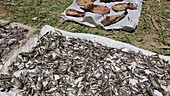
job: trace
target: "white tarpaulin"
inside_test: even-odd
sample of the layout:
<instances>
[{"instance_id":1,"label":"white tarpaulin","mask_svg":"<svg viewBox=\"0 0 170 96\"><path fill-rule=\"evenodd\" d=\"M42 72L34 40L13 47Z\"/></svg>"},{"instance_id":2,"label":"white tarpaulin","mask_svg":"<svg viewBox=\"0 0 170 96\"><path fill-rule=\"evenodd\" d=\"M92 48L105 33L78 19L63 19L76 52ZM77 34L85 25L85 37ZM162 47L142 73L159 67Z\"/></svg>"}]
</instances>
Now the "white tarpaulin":
<instances>
[{"instance_id":1,"label":"white tarpaulin","mask_svg":"<svg viewBox=\"0 0 170 96\"><path fill-rule=\"evenodd\" d=\"M62 33L62 35L66 36L67 37L72 37L84 39L90 40L94 42L100 43L107 46L115 48L120 48L118 49L123 48L121 49L125 51L129 51L131 50L137 52L141 52L145 55L155 55L156 53L139 48L136 47L128 44L113 40L105 37L93 35L92 34L76 33L72 33L57 29L56 29L53 27L47 25L45 26L41 29L41 33L40 34L29 39L25 46L22 47L14 52L15 54L9 58L9 59L4 65L0 71L0 73L8 74L6 73L8 73L8 66L14 61L15 61L16 58L19 53L23 52L27 52L31 50L32 48L32 47L36 46L37 43L39 38L46 34L47 32L52 31L50 32L54 32L58 31ZM15 95L20 91L16 89L18 88L14 88L8 92L0 92L0 96L17 96ZM167 56L159 55L159 57L170 62L170 56ZM16 95L18 96L20 96L20 95Z\"/></svg>"},{"instance_id":2,"label":"white tarpaulin","mask_svg":"<svg viewBox=\"0 0 170 96\"><path fill-rule=\"evenodd\" d=\"M89 12L86 12L84 17L75 17L67 16L66 14L66 10L69 9L73 9L77 10L81 12L83 12L85 11L80 8L82 7L78 5L76 1L78 0L74 0L72 4L61 14L61 17L65 20L74 21L79 23L82 24L89 26L94 27L100 26L107 30L110 29L120 29L128 31L131 31L135 29L138 24L141 11L142 7L142 0L125 0L121 2L116 2L104 3L102 2L101 4L100 0L96 0L93 4L106 6L110 9L110 13L107 15L102 15ZM113 11L111 7L116 4L121 3L129 3L127 2L136 3L138 5L137 8L137 10L128 10L127 9L128 13L123 19L116 23L112 24L108 26L103 26L100 22L105 18L107 17L105 16L109 16L121 14L124 12L120 11L122 12L117 12Z\"/></svg>"}]
</instances>

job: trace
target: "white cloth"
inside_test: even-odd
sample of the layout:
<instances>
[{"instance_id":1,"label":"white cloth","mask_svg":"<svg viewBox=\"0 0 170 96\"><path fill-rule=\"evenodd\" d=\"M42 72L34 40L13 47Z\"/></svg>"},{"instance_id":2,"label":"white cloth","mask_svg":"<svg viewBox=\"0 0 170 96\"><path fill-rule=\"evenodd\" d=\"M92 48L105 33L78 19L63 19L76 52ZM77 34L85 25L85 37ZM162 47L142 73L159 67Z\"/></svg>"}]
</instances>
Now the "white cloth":
<instances>
[{"instance_id":1,"label":"white cloth","mask_svg":"<svg viewBox=\"0 0 170 96\"><path fill-rule=\"evenodd\" d=\"M141 11L142 7L142 0L125 0L121 2L102 3L101 4L100 0L96 0L94 3L94 4L107 6L111 10L109 14L107 15L110 16L118 14L122 14L124 12L117 12L113 11L111 7L116 4L119 3L123 3L127 2L125 3L132 2L138 4L137 10L128 10L128 12L127 16L120 21L114 24L112 24L108 26L104 26L100 23L105 17L106 19L106 15L102 16L102 15L89 12L86 12L84 17L75 17L67 16L66 14L66 10L69 9L73 9L83 12L83 10L79 7L81 6L77 5L76 0L74 0L72 4L62 13L61 12L61 17L65 20L74 21L79 23L82 24L93 27L102 26L105 30L112 29L120 29L128 31L133 31L136 27L138 24Z\"/></svg>"}]
</instances>

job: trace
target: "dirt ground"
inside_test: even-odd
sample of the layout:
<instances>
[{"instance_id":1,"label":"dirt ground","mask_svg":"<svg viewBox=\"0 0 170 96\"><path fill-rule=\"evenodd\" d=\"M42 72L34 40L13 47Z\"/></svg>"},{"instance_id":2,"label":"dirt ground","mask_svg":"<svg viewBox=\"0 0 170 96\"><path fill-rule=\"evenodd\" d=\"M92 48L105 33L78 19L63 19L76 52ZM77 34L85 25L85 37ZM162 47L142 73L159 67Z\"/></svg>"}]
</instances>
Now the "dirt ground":
<instances>
[{"instance_id":1,"label":"dirt ground","mask_svg":"<svg viewBox=\"0 0 170 96\"><path fill-rule=\"evenodd\" d=\"M4 10L0 9L0 16L4 16L5 14Z\"/></svg>"},{"instance_id":2,"label":"dirt ground","mask_svg":"<svg viewBox=\"0 0 170 96\"><path fill-rule=\"evenodd\" d=\"M142 34L136 37L134 42L134 46L135 45L142 48L159 52L165 52L166 55L169 55L170 43L170 29L169 25L170 15L170 5L169 1L165 1L158 3L155 0L153 3L153 0L148 0L144 2L143 7L143 8L140 20L139 25L135 33L142 33Z\"/></svg>"}]
</instances>

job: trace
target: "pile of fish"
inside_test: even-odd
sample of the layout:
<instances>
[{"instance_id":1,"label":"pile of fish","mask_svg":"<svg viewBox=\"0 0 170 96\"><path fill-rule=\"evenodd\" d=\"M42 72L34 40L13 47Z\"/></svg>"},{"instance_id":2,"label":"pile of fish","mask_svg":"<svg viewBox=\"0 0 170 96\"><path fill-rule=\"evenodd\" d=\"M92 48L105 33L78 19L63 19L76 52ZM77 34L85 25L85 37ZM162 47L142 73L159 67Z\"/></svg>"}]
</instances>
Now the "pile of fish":
<instances>
[{"instance_id":1,"label":"pile of fish","mask_svg":"<svg viewBox=\"0 0 170 96\"><path fill-rule=\"evenodd\" d=\"M170 96L170 64L169 62L159 58L157 55L153 56L148 56L144 55L140 52L129 51L125 51L122 49L118 49L109 47L84 39L63 36L60 32L49 32L40 38L36 46L29 52L23 52L18 55L16 59L8 68L9 74L0 74L0 91L7 93L18 89L16 96Z\"/></svg>"},{"instance_id":2,"label":"pile of fish","mask_svg":"<svg viewBox=\"0 0 170 96\"><path fill-rule=\"evenodd\" d=\"M6 58L7 57L9 56L12 51L21 45L22 41L23 40L25 39L29 31L28 29L22 27L16 26L11 26L10 22L0 22L0 63L4 61Z\"/></svg>"}]
</instances>

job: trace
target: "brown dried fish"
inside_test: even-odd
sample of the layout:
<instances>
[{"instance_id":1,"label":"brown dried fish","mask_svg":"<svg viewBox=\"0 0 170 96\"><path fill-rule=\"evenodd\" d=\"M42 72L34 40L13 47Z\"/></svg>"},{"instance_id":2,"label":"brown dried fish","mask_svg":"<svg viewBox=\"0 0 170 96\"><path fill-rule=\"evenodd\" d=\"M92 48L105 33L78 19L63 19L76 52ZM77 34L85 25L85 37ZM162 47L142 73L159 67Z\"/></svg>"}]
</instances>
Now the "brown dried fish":
<instances>
[{"instance_id":1,"label":"brown dried fish","mask_svg":"<svg viewBox=\"0 0 170 96\"><path fill-rule=\"evenodd\" d=\"M126 10L123 14L119 15L108 16L100 22L102 23L101 24L105 25L103 26L108 26L112 24L116 23L124 18L128 13Z\"/></svg>"},{"instance_id":2,"label":"brown dried fish","mask_svg":"<svg viewBox=\"0 0 170 96\"><path fill-rule=\"evenodd\" d=\"M92 5L88 5L80 8L88 12L96 13L97 14L106 15L110 13L110 9L106 6L98 5L90 4Z\"/></svg>"},{"instance_id":3,"label":"brown dried fish","mask_svg":"<svg viewBox=\"0 0 170 96\"><path fill-rule=\"evenodd\" d=\"M124 0L122 0L100 0L100 2L120 2Z\"/></svg>"},{"instance_id":4,"label":"brown dried fish","mask_svg":"<svg viewBox=\"0 0 170 96\"><path fill-rule=\"evenodd\" d=\"M84 17L85 13L84 12L80 12L74 9L67 9L66 11L66 15L76 17Z\"/></svg>"},{"instance_id":5,"label":"brown dried fish","mask_svg":"<svg viewBox=\"0 0 170 96\"><path fill-rule=\"evenodd\" d=\"M80 6L84 6L94 4L92 3L96 0L77 0L77 4Z\"/></svg>"},{"instance_id":6,"label":"brown dried fish","mask_svg":"<svg viewBox=\"0 0 170 96\"><path fill-rule=\"evenodd\" d=\"M124 11L128 9L133 10L137 10L138 5L135 3L121 3L117 4L116 3L113 7L112 5L112 9L115 11Z\"/></svg>"}]
</instances>

